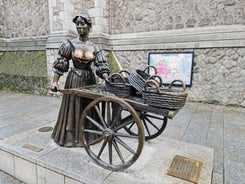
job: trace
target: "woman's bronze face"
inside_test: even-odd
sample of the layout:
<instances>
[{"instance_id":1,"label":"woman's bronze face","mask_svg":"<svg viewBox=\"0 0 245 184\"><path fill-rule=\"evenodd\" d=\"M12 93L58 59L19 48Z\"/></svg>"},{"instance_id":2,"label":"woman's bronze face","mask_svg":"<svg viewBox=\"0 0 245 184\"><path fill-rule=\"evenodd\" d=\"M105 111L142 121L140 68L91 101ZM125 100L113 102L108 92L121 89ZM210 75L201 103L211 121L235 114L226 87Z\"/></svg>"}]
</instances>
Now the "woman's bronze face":
<instances>
[{"instance_id":1,"label":"woman's bronze face","mask_svg":"<svg viewBox=\"0 0 245 184\"><path fill-rule=\"evenodd\" d=\"M88 34L90 30L89 26L85 21L83 18L79 17L78 17L75 23L76 25L77 32L81 35L86 35Z\"/></svg>"}]
</instances>

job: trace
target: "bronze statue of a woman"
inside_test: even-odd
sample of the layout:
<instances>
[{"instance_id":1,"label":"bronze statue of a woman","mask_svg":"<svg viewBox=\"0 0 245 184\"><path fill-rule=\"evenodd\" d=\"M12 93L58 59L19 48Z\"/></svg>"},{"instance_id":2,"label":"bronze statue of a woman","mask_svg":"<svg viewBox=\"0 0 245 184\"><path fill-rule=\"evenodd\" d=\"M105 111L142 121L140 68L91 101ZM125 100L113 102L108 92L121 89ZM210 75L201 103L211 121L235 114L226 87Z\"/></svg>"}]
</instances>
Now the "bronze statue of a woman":
<instances>
[{"instance_id":1,"label":"bronze statue of a woman","mask_svg":"<svg viewBox=\"0 0 245 184\"><path fill-rule=\"evenodd\" d=\"M51 86L51 90L55 92L58 88L58 82L59 78L64 72L68 72L67 78L64 87L65 89L82 87L83 86L96 84L96 80L95 75L91 67L92 63L96 68L95 72L97 76L103 79L107 78L110 72L108 64L105 57L100 49L95 45L89 41L88 37L90 30L92 26L91 20L88 14L84 13L81 13L74 17L73 22L75 23L76 27L79 37L72 40L68 40L62 43L58 53L60 57L58 57L53 66L54 70L54 75L53 82ZM81 97L74 95L68 95L64 94L61 105L57 121L51 136L58 145L67 147L82 146L79 137L80 117L81 113L91 100ZM70 59L73 63L73 67L69 70L69 63Z\"/></svg>"}]
</instances>

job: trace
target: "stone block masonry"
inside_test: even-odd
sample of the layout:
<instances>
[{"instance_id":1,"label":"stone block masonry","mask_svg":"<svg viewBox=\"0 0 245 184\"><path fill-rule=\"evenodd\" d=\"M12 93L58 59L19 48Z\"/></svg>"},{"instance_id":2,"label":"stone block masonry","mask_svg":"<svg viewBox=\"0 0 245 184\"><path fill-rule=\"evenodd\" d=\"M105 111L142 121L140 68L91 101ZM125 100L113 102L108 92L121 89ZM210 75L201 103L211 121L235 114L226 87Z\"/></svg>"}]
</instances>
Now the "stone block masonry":
<instances>
[{"instance_id":1,"label":"stone block masonry","mask_svg":"<svg viewBox=\"0 0 245 184\"><path fill-rule=\"evenodd\" d=\"M46 66L46 56L45 51L20 51L18 52L4 52L0 59L0 90L8 90L28 93L35 94L47 94L46 88L48 84Z\"/></svg>"},{"instance_id":2,"label":"stone block masonry","mask_svg":"<svg viewBox=\"0 0 245 184\"><path fill-rule=\"evenodd\" d=\"M111 34L135 33L136 32L146 32L164 30L175 30L187 28L209 27L213 26L230 25L244 25L244 13L245 1L241 0L233 0L229 1L225 0L208 0L204 1L200 0L191 1L181 0L152 0L144 1L144 4L141 0L129 1L119 0L115 0L110 2L111 28Z\"/></svg>"},{"instance_id":3,"label":"stone block masonry","mask_svg":"<svg viewBox=\"0 0 245 184\"><path fill-rule=\"evenodd\" d=\"M212 103L217 104L232 105L236 105L245 106L245 98L244 100L245 92L245 84L244 80L245 74L245 63L244 56L245 48L215 48L213 49L199 49L177 50L181 52L190 51L194 51L194 63L192 85L190 88L187 88L188 92L188 100L193 101ZM146 67L148 58L147 57L149 52L157 52L154 50L145 50L141 51L116 51L115 53L117 56L119 61L125 61L121 63L123 68L129 71L131 71L137 68L143 69ZM176 52L176 50L158 50L156 51L161 52Z\"/></svg>"},{"instance_id":4,"label":"stone block masonry","mask_svg":"<svg viewBox=\"0 0 245 184\"><path fill-rule=\"evenodd\" d=\"M24 83L16 82L20 84L31 85L23 90L32 93L43 93L43 86L51 82L53 73L52 64L56 58L58 49L63 40L76 37L76 30L71 20L78 13L82 11L89 13L93 21L91 39L107 53L113 51L122 68L131 71L137 68L144 68L147 64L149 52L187 52L191 51L195 52L192 87L188 88L189 95L187 100L228 105L233 105L245 107L244 81L245 69L244 63L245 33L244 11L245 1L241 0L221 0L193 1L175 0L171 1L153 0L142 1L138 0L133 1L113 0L68 0L30 1L25 0L21 1L0 1L0 61L1 89L14 90L11 86L17 86L13 83L14 77L19 79ZM29 59L41 52L45 54L41 58L37 56L36 63L43 75L33 75L33 62ZM19 59L5 57L9 55L15 55L21 52L26 56ZM62 86L66 76L60 80ZM23 89L18 86L17 91ZM15 66L20 66L18 71ZM5 63L11 63L8 67Z\"/></svg>"}]
</instances>

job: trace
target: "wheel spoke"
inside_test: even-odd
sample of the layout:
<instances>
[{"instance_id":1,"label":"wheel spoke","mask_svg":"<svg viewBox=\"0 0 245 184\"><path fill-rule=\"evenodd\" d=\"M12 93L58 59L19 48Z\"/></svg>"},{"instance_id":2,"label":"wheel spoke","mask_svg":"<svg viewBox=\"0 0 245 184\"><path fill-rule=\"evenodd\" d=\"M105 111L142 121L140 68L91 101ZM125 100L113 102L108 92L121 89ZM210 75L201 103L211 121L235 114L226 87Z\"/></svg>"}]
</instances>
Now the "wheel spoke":
<instances>
[{"instance_id":1,"label":"wheel spoke","mask_svg":"<svg viewBox=\"0 0 245 184\"><path fill-rule=\"evenodd\" d=\"M130 124L131 124L131 123L133 124L135 123L132 123L132 121L132 120L131 116L127 116L129 117L123 119L122 121L121 119L120 125L114 129L115 132L125 127Z\"/></svg>"},{"instance_id":2,"label":"wheel spoke","mask_svg":"<svg viewBox=\"0 0 245 184\"><path fill-rule=\"evenodd\" d=\"M87 144L88 146L93 145L100 142L100 141L104 139L103 137L100 137L96 139L91 142L90 142Z\"/></svg>"},{"instance_id":3,"label":"wheel spoke","mask_svg":"<svg viewBox=\"0 0 245 184\"><path fill-rule=\"evenodd\" d=\"M124 119L121 119L122 124L123 123L130 120L132 121L133 119L132 115L127 115L129 116L122 118Z\"/></svg>"},{"instance_id":4,"label":"wheel spoke","mask_svg":"<svg viewBox=\"0 0 245 184\"><path fill-rule=\"evenodd\" d=\"M106 114L108 126L110 127L111 121L111 111L110 102L106 102Z\"/></svg>"},{"instance_id":5,"label":"wheel spoke","mask_svg":"<svg viewBox=\"0 0 245 184\"><path fill-rule=\"evenodd\" d=\"M112 143L110 142L108 142L109 156L109 163L112 164Z\"/></svg>"},{"instance_id":6,"label":"wheel spoke","mask_svg":"<svg viewBox=\"0 0 245 184\"><path fill-rule=\"evenodd\" d=\"M114 142L112 142L115 149L119 157L123 164L124 166L125 162L123 158L122 154L115 140L112 141Z\"/></svg>"},{"instance_id":7,"label":"wheel spoke","mask_svg":"<svg viewBox=\"0 0 245 184\"><path fill-rule=\"evenodd\" d=\"M100 158L101 155L107 143L107 140L104 140L104 141L99 152L97 157Z\"/></svg>"},{"instance_id":8,"label":"wheel spoke","mask_svg":"<svg viewBox=\"0 0 245 184\"><path fill-rule=\"evenodd\" d=\"M149 130L148 126L145 120L146 119L143 119L143 123L148 134L148 135L152 135L151 134Z\"/></svg>"},{"instance_id":9,"label":"wheel spoke","mask_svg":"<svg viewBox=\"0 0 245 184\"><path fill-rule=\"evenodd\" d=\"M107 127L104 119L98 107L99 106L95 106L95 109L100 120L104 128L106 128Z\"/></svg>"},{"instance_id":10,"label":"wheel spoke","mask_svg":"<svg viewBox=\"0 0 245 184\"><path fill-rule=\"evenodd\" d=\"M88 154L90 158L94 160L98 165L106 169L113 171L118 171L127 168L133 164L138 158L142 150L144 142L144 128L137 113L133 107L127 102L122 99L116 97L108 96L103 96L95 99L91 101L83 111L80 121L81 125L81 139L84 144L84 148ZM131 134L132 131L136 132L136 134ZM132 130L128 131L129 126Z\"/></svg>"},{"instance_id":11,"label":"wheel spoke","mask_svg":"<svg viewBox=\"0 0 245 184\"><path fill-rule=\"evenodd\" d=\"M115 135L121 137L131 138L136 139L138 139L138 136L132 135L121 133L115 132L114 136Z\"/></svg>"},{"instance_id":12,"label":"wheel spoke","mask_svg":"<svg viewBox=\"0 0 245 184\"><path fill-rule=\"evenodd\" d=\"M132 130L131 129L134 125L136 123L133 122L129 122L132 123L128 128L128 130Z\"/></svg>"},{"instance_id":13,"label":"wheel spoke","mask_svg":"<svg viewBox=\"0 0 245 184\"><path fill-rule=\"evenodd\" d=\"M86 118L93 124L102 131L105 129L96 121L87 115L86 114Z\"/></svg>"},{"instance_id":14,"label":"wheel spoke","mask_svg":"<svg viewBox=\"0 0 245 184\"><path fill-rule=\"evenodd\" d=\"M97 134L98 135L102 135L102 132L100 131L89 129L85 129L82 131L89 133Z\"/></svg>"},{"instance_id":15,"label":"wheel spoke","mask_svg":"<svg viewBox=\"0 0 245 184\"><path fill-rule=\"evenodd\" d=\"M145 118L155 129L159 130L159 129L149 118L145 117Z\"/></svg>"},{"instance_id":16,"label":"wheel spoke","mask_svg":"<svg viewBox=\"0 0 245 184\"><path fill-rule=\"evenodd\" d=\"M130 115L129 115L122 120L123 121L127 121L130 120L128 119L133 120L131 113ZM131 122L128 124L133 123L128 127L127 128L129 131L133 126L135 123L133 122Z\"/></svg>"},{"instance_id":17,"label":"wheel spoke","mask_svg":"<svg viewBox=\"0 0 245 184\"><path fill-rule=\"evenodd\" d=\"M109 127L113 127L116 123L117 122L120 120L120 116L122 111L122 107L119 108L121 109L116 109L115 117L114 115L113 117L113 121L112 119L111 126Z\"/></svg>"},{"instance_id":18,"label":"wheel spoke","mask_svg":"<svg viewBox=\"0 0 245 184\"><path fill-rule=\"evenodd\" d=\"M134 150L130 147L123 141L119 138L117 137L115 137L115 140L121 145L125 148L130 152L133 154L136 154Z\"/></svg>"}]
</instances>

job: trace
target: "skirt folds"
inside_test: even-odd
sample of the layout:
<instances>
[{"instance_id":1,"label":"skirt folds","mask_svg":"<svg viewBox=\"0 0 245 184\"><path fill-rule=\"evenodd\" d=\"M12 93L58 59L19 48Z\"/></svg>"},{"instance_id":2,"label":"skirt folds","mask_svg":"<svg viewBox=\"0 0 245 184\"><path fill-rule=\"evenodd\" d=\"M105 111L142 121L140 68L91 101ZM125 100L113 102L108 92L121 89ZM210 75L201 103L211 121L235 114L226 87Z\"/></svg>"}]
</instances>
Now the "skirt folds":
<instances>
[{"instance_id":1,"label":"skirt folds","mask_svg":"<svg viewBox=\"0 0 245 184\"><path fill-rule=\"evenodd\" d=\"M81 122L80 119L81 114L83 110L91 101L91 99L80 97L74 94L70 95L63 94L61 105L58 116L57 121L52 134L51 136L58 145L65 146L73 147L74 146L81 145L80 134L79 136ZM75 71L71 70L70 70L67 77L64 88L66 89L83 87L84 86L96 84L96 79L94 73L90 70L82 70L78 75Z\"/></svg>"}]
</instances>

